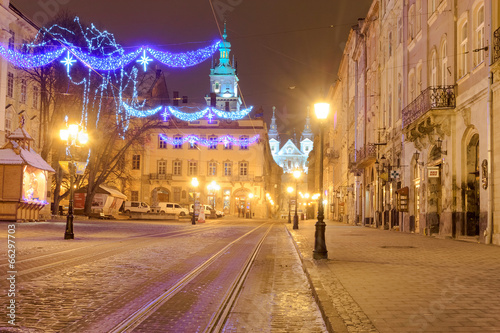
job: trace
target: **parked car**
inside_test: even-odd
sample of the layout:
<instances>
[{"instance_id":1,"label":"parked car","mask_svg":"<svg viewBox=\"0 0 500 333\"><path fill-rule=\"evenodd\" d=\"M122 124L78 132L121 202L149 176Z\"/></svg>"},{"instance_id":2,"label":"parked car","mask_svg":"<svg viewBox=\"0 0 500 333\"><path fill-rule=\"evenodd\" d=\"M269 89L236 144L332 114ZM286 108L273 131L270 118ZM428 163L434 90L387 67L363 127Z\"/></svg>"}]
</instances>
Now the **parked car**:
<instances>
[{"instance_id":1,"label":"parked car","mask_svg":"<svg viewBox=\"0 0 500 333\"><path fill-rule=\"evenodd\" d=\"M215 211L212 207L213 206L207 205L200 205L203 207L205 216L210 215L211 215L212 211L216 212ZM190 207L189 214L192 215L193 211L193 204L191 204Z\"/></svg>"},{"instance_id":2,"label":"parked car","mask_svg":"<svg viewBox=\"0 0 500 333\"><path fill-rule=\"evenodd\" d=\"M163 202L159 202L158 205L160 208L160 213L163 214L167 213L170 214L174 214L181 217L188 215L189 213L188 209L182 207L178 204L177 203Z\"/></svg>"},{"instance_id":3,"label":"parked car","mask_svg":"<svg viewBox=\"0 0 500 333\"><path fill-rule=\"evenodd\" d=\"M223 217L224 216L224 212L220 210L216 210L216 217L219 218Z\"/></svg>"},{"instance_id":4,"label":"parked car","mask_svg":"<svg viewBox=\"0 0 500 333\"><path fill-rule=\"evenodd\" d=\"M149 213L152 211L151 210L150 206L146 203L138 201L125 201L123 204L123 210L126 214L135 213Z\"/></svg>"}]
</instances>

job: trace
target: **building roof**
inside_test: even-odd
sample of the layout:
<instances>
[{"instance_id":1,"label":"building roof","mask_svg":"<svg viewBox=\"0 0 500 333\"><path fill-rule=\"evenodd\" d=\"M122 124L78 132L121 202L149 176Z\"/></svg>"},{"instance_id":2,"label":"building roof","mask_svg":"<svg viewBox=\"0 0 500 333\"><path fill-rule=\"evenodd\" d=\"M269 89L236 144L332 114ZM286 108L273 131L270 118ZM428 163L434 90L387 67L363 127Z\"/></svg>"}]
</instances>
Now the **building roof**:
<instances>
[{"instance_id":1,"label":"building roof","mask_svg":"<svg viewBox=\"0 0 500 333\"><path fill-rule=\"evenodd\" d=\"M55 170L38 154L32 149L24 149L20 147L17 143L13 142L7 145L2 149L0 149L0 165L29 165L39 169L44 170L51 172L55 172Z\"/></svg>"}]
</instances>

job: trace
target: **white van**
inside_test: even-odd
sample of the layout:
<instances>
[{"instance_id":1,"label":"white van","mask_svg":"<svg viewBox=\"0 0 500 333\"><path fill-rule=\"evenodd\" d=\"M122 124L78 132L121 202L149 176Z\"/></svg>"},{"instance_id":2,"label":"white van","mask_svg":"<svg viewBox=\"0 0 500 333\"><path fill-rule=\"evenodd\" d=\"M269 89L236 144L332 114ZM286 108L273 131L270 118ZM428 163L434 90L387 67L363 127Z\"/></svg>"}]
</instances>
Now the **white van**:
<instances>
[{"instance_id":1,"label":"white van","mask_svg":"<svg viewBox=\"0 0 500 333\"><path fill-rule=\"evenodd\" d=\"M123 204L123 210L126 214L135 213L150 213L151 209L150 206L146 203L138 201L125 201Z\"/></svg>"},{"instance_id":2,"label":"white van","mask_svg":"<svg viewBox=\"0 0 500 333\"><path fill-rule=\"evenodd\" d=\"M170 214L174 214L181 217L187 216L189 213L188 209L181 207L179 204L175 203L163 202L159 202L158 205L160 208L160 214L166 214L164 213Z\"/></svg>"},{"instance_id":3,"label":"white van","mask_svg":"<svg viewBox=\"0 0 500 333\"><path fill-rule=\"evenodd\" d=\"M211 205L199 205L203 207L200 208L203 208L205 213L205 216L209 216L213 213L211 212L215 212ZM192 215L193 213L193 204L189 205L189 214Z\"/></svg>"}]
</instances>

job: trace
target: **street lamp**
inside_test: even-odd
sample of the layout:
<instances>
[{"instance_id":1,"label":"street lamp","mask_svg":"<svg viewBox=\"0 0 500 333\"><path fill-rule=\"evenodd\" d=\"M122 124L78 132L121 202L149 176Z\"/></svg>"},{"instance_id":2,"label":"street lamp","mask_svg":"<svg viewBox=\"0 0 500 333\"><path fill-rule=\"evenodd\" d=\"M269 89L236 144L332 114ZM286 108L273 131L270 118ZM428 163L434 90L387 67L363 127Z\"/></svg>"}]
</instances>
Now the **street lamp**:
<instances>
[{"instance_id":1,"label":"street lamp","mask_svg":"<svg viewBox=\"0 0 500 333\"><path fill-rule=\"evenodd\" d=\"M297 191L298 179L299 179L301 175L301 171L299 170L294 170L293 173L293 175L295 179L295 213L294 218L293 229L298 229L298 221L297 208L298 204Z\"/></svg>"},{"instance_id":2,"label":"street lamp","mask_svg":"<svg viewBox=\"0 0 500 333\"><path fill-rule=\"evenodd\" d=\"M61 140L65 142L68 147L71 159L71 160L68 164L68 169L70 181L70 187L69 202L67 219L66 228L65 232L64 239L74 239L73 227L74 213L74 178L76 178L76 167L72 151L71 150L72 147L78 147L84 145L88 142L88 134L76 124L72 124L67 127L67 129L60 129L60 136Z\"/></svg>"},{"instance_id":3,"label":"street lamp","mask_svg":"<svg viewBox=\"0 0 500 333\"><path fill-rule=\"evenodd\" d=\"M288 214L288 223L291 223L291 209L290 204L291 200L290 196L293 191L293 187L288 186L290 187L287 188L287 192L289 193L288 208L289 213Z\"/></svg>"},{"instance_id":4,"label":"street lamp","mask_svg":"<svg viewBox=\"0 0 500 333\"><path fill-rule=\"evenodd\" d=\"M320 128L319 171L319 178L320 192L318 210L317 216L318 220L315 226L315 244L313 254L313 259L327 259L328 257L325 239L325 229L326 225L324 221L323 192L323 160L324 138L324 122L328 115L330 106L328 103L318 103L314 105L317 118L320 120Z\"/></svg>"},{"instance_id":5,"label":"street lamp","mask_svg":"<svg viewBox=\"0 0 500 333\"><path fill-rule=\"evenodd\" d=\"M211 182L207 187L212 194L213 198L213 209L216 209L216 194L220 189L220 185L217 184L215 180Z\"/></svg>"},{"instance_id":6,"label":"street lamp","mask_svg":"<svg viewBox=\"0 0 500 333\"><path fill-rule=\"evenodd\" d=\"M253 193L249 193L248 196L250 204L249 213L249 218L252 218L252 199L254 198L254 194Z\"/></svg>"},{"instance_id":7,"label":"street lamp","mask_svg":"<svg viewBox=\"0 0 500 333\"><path fill-rule=\"evenodd\" d=\"M199 183L198 179L195 177L191 179L191 184L193 188L193 210L192 221L192 225L194 225L196 224L195 219L196 193L196 188L198 187Z\"/></svg>"}]
</instances>

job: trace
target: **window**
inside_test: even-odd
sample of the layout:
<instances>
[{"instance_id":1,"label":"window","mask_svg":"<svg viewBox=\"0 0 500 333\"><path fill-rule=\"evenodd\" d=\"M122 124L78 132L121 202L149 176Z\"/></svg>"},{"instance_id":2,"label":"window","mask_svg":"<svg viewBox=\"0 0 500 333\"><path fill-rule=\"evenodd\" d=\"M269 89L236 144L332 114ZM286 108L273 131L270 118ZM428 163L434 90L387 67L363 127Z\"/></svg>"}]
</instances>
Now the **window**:
<instances>
[{"instance_id":1,"label":"window","mask_svg":"<svg viewBox=\"0 0 500 333\"><path fill-rule=\"evenodd\" d=\"M248 162L240 162L239 165L239 175L242 176L248 176Z\"/></svg>"},{"instance_id":2,"label":"window","mask_svg":"<svg viewBox=\"0 0 500 333\"><path fill-rule=\"evenodd\" d=\"M224 150L232 150L233 146L232 142L231 142L227 140L225 140L224 143Z\"/></svg>"},{"instance_id":3,"label":"window","mask_svg":"<svg viewBox=\"0 0 500 333\"><path fill-rule=\"evenodd\" d=\"M165 175L166 173L167 162L165 161L158 161L157 172L160 175Z\"/></svg>"},{"instance_id":4,"label":"window","mask_svg":"<svg viewBox=\"0 0 500 333\"><path fill-rule=\"evenodd\" d=\"M248 150L249 148L249 140L248 136L240 136L240 150Z\"/></svg>"},{"instance_id":5,"label":"window","mask_svg":"<svg viewBox=\"0 0 500 333\"><path fill-rule=\"evenodd\" d=\"M467 21L463 21L459 29L459 37L458 72L458 77L462 77L467 74L468 70L467 64L468 44L467 25Z\"/></svg>"},{"instance_id":6,"label":"window","mask_svg":"<svg viewBox=\"0 0 500 333\"><path fill-rule=\"evenodd\" d=\"M132 160L132 170L140 170L140 164L141 158L140 160L140 155L133 155Z\"/></svg>"},{"instance_id":7,"label":"window","mask_svg":"<svg viewBox=\"0 0 500 333\"><path fill-rule=\"evenodd\" d=\"M10 72L8 73L7 90L7 96L12 98L14 94L14 74Z\"/></svg>"},{"instance_id":8,"label":"window","mask_svg":"<svg viewBox=\"0 0 500 333\"><path fill-rule=\"evenodd\" d=\"M232 174L232 162L224 162L224 176L231 176Z\"/></svg>"},{"instance_id":9,"label":"window","mask_svg":"<svg viewBox=\"0 0 500 333\"><path fill-rule=\"evenodd\" d=\"M398 119L400 119L402 115L403 102L402 89L402 78L401 74L398 74Z\"/></svg>"},{"instance_id":10,"label":"window","mask_svg":"<svg viewBox=\"0 0 500 333\"><path fill-rule=\"evenodd\" d=\"M34 109L38 109L39 99L39 87L37 86L33 86L33 95L32 106Z\"/></svg>"},{"instance_id":11,"label":"window","mask_svg":"<svg viewBox=\"0 0 500 333\"><path fill-rule=\"evenodd\" d=\"M27 84L25 79L23 79L21 80L20 97L20 101L22 104L26 104L27 98Z\"/></svg>"},{"instance_id":12,"label":"window","mask_svg":"<svg viewBox=\"0 0 500 333\"><path fill-rule=\"evenodd\" d=\"M413 5L411 5L408 11L408 38L411 42L415 36L415 6Z\"/></svg>"},{"instance_id":13,"label":"window","mask_svg":"<svg viewBox=\"0 0 500 333\"><path fill-rule=\"evenodd\" d=\"M184 138L180 135L175 135L173 138L174 145L173 148L176 149L182 149L183 139Z\"/></svg>"},{"instance_id":14,"label":"window","mask_svg":"<svg viewBox=\"0 0 500 333\"><path fill-rule=\"evenodd\" d=\"M210 136L209 139L209 144L208 149L213 150L217 149L218 140L217 136Z\"/></svg>"},{"instance_id":15,"label":"window","mask_svg":"<svg viewBox=\"0 0 500 333\"><path fill-rule=\"evenodd\" d=\"M9 39L8 43L8 47L11 51L12 50L15 48L15 31L14 33L11 29L9 32L10 32L11 36Z\"/></svg>"},{"instance_id":16,"label":"window","mask_svg":"<svg viewBox=\"0 0 500 333\"><path fill-rule=\"evenodd\" d=\"M432 51L431 60L431 80L430 85L434 87L437 86L437 55L435 51Z\"/></svg>"},{"instance_id":17,"label":"window","mask_svg":"<svg viewBox=\"0 0 500 333\"><path fill-rule=\"evenodd\" d=\"M180 176L182 175L182 162L178 160L174 161L173 162L173 175Z\"/></svg>"},{"instance_id":18,"label":"window","mask_svg":"<svg viewBox=\"0 0 500 333\"><path fill-rule=\"evenodd\" d=\"M474 43L475 51L473 52L474 56L474 67L475 67L484 61L485 57L485 42L484 38L485 34L484 9L484 5L481 5L475 12L474 16L475 30L475 39Z\"/></svg>"},{"instance_id":19,"label":"window","mask_svg":"<svg viewBox=\"0 0 500 333\"><path fill-rule=\"evenodd\" d=\"M447 84L447 73L448 69L447 62L447 45L445 40L442 44L441 49L441 84L444 86L448 85Z\"/></svg>"},{"instance_id":20,"label":"window","mask_svg":"<svg viewBox=\"0 0 500 333\"><path fill-rule=\"evenodd\" d=\"M415 98L415 76L413 72L412 71L409 75L409 80L408 78L409 84L408 92L409 100L410 102L414 100Z\"/></svg>"},{"instance_id":21,"label":"window","mask_svg":"<svg viewBox=\"0 0 500 333\"><path fill-rule=\"evenodd\" d=\"M428 12L429 17L435 12L437 8L436 7L436 1L438 0L428 0L428 8L429 14Z\"/></svg>"},{"instance_id":22,"label":"window","mask_svg":"<svg viewBox=\"0 0 500 333\"><path fill-rule=\"evenodd\" d=\"M422 66L420 63L417 67L416 76L416 94L420 94L422 91Z\"/></svg>"},{"instance_id":23,"label":"window","mask_svg":"<svg viewBox=\"0 0 500 333\"><path fill-rule=\"evenodd\" d=\"M12 127L12 112L9 110L7 110L6 113L5 125L5 129L10 135L11 129L12 131L11 125Z\"/></svg>"},{"instance_id":24,"label":"window","mask_svg":"<svg viewBox=\"0 0 500 333\"><path fill-rule=\"evenodd\" d=\"M208 176L216 176L217 174L217 162L213 161L210 161L208 164Z\"/></svg>"},{"instance_id":25,"label":"window","mask_svg":"<svg viewBox=\"0 0 500 333\"><path fill-rule=\"evenodd\" d=\"M198 163L195 161L191 161L189 162L188 163L188 176L194 176L198 174Z\"/></svg>"},{"instance_id":26,"label":"window","mask_svg":"<svg viewBox=\"0 0 500 333\"><path fill-rule=\"evenodd\" d=\"M166 149L167 147L167 139L166 135L162 134L159 134L158 137L158 148L161 149Z\"/></svg>"},{"instance_id":27,"label":"window","mask_svg":"<svg viewBox=\"0 0 500 333\"><path fill-rule=\"evenodd\" d=\"M173 201L176 202L180 202L181 196L181 188L179 187L174 187L173 190Z\"/></svg>"},{"instance_id":28,"label":"window","mask_svg":"<svg viewBox=\"0 0 500 333\"><path fill-rule=\"evenodd\" d=\"M198 143L194 140L196 139L191 139L189 142L189 149L198 149Z\"/></svg>"},{"instance_id":29,"label":"window","mask_svg":"<svg viewBox=\"0 0 500 333\"><path fill-rule=\"evenodd\" d=\"M388 37L388 54L390 58L392 55L392 32L389 32Z\"/></svg>"},{"instance_id":30,"label":"window","mask_svg":"<svg viewBox=\"0 0 500 333\"><path fill-rule=\"evenodd\" d=\"M416 33L418 34L421 30L422 11L422 7L421 0L417 0L416 3L416 12L415 23Z\"/></svg>"},{"instance_id":31,"label":"window","mask_svg":"<svg viewBox=\"0 0 500 333\"><path fill-rule=\"evenodd\" d=\"M131 191L131 201L138 201L139 199L139 192L137 191Z\"/></svg>"},{"instance_id":32,"label":"window","mask_svg":"<svg viewBox=\"0 0 500 333\"><path fill-rule=\"evenodd\" d=\"M388 101L388 122L389 126L392 126L392 105L393 101L392 96L392 88L393 87L389 86Z\"/></svg>"}]
</instances>

